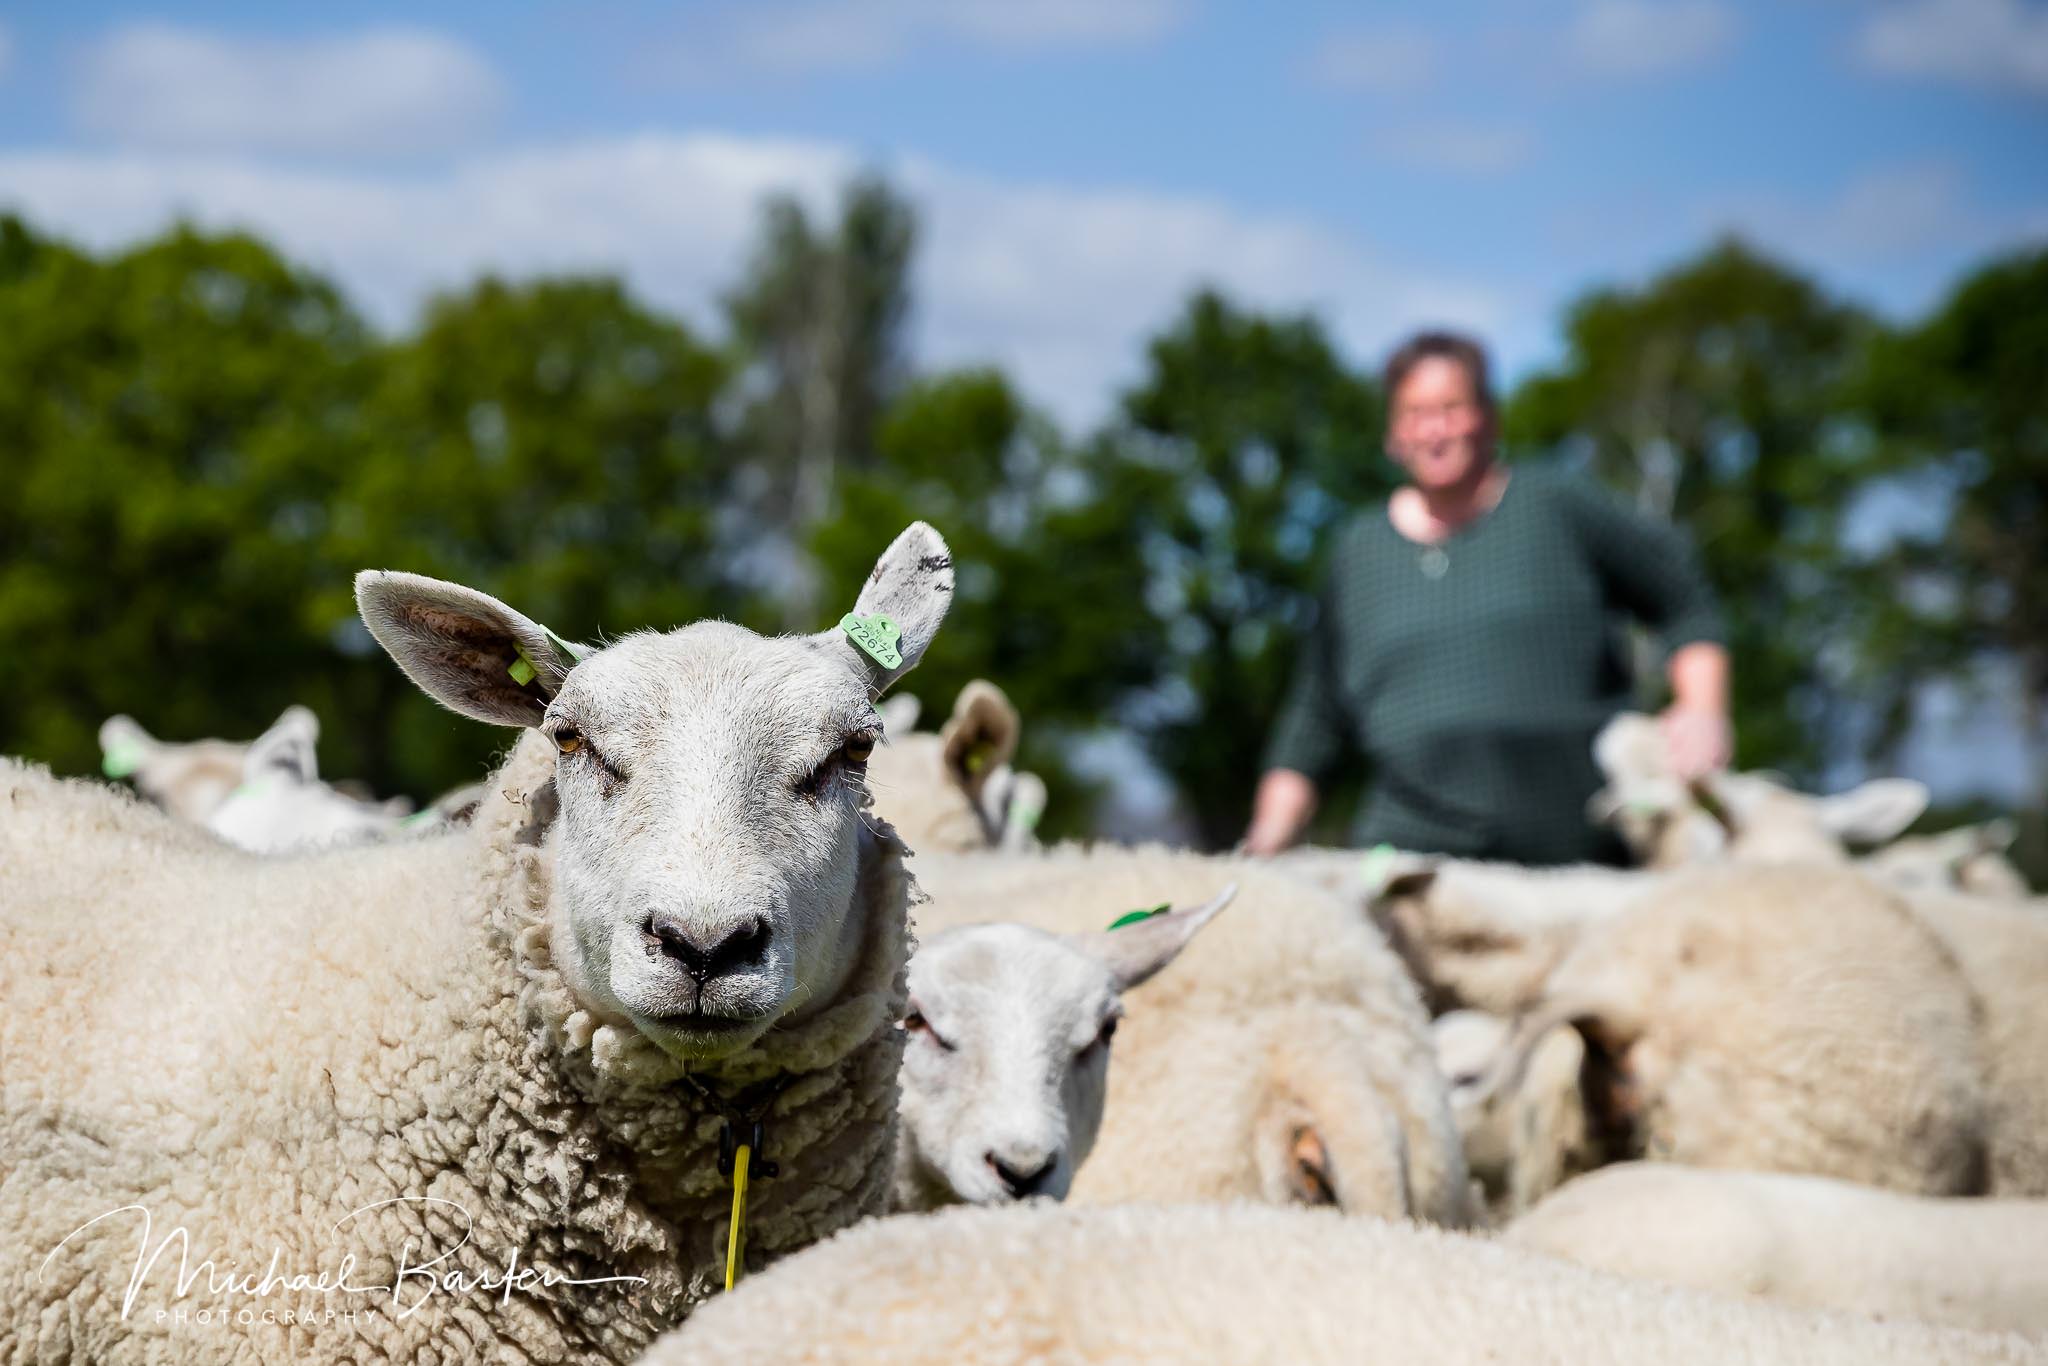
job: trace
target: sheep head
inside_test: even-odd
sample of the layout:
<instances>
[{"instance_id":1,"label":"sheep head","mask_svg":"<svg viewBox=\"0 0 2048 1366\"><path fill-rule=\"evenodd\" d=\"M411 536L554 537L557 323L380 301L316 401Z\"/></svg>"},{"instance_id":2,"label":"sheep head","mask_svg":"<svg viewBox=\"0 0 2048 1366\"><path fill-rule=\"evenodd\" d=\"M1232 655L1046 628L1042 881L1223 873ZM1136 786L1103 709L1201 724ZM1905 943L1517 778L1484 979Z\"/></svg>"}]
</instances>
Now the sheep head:
<instances>
[{"instance_id":1,"label":"sheep head","mask_svg":"<svg viewBox=\"0 0 2048 1366\"><path fill-rule=\"evenodd\" d=\"M833 999L854 962L864 930L856 885L879 837L864 819L866 758L881 733L876 697L917 662L941 623L952 594L952 560L939 534L920 522L903 531L876 565L853 609L862 622L806 637L765 638L734 624L707 620L667 632L636 632L599 648L574 645L494 599L463 586L397 573L365 573L356 580L359 609L373 635L414 682L449 709L490 723L535 729L554 745L557 815L546 836L554 863L553 958L571 989L597 1020L633 1028L687 1062L716 1060L747 1047L776 1024ZM855 628L882 644L872 651L855 642Z\"/></svg>"},{"instance_id":2,"label":"sheep head","mask_svg":"<svg viewBox=\"0 0 2048 1366\"><path fill-rule=\"evenodd\" d=\"M901 1110L906 1130L898 1203L916 1207L956 1202L996 1205L1037 1195L1062 1200L1097 1137L1104 1105L1111 1036L1122 1013L1121 993L1161 971L1235 895L1235 884L1201 906L1169 911L1111 931L1067 936L1009 923L961 926L935 935L912 956Z\"/></svg>"}]
</instances>

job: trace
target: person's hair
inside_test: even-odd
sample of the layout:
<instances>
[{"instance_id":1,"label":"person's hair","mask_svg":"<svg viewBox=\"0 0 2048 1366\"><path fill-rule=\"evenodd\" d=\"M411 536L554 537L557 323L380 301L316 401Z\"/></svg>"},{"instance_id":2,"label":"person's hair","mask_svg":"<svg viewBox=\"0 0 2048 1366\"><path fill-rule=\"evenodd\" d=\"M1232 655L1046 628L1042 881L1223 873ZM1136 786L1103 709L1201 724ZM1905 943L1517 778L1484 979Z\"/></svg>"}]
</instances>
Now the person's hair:
<instances>
[{"instance_id":1,"label":"person's hair","mask_svg":"<svg viewBox=\"0 0 2048 1366\"><path fill-rule=\"evenodd\" d=\"M1490 379L1490 367L1486 351L1480 343L1467 335L1446 330L1428 330L1413 334L1391 353L1385 364L1383 378L1385 399L1390 408L1399 387L1416 366L1426 359L1440 358L1454 361L1466 371L1482 411L1491 414L1496 410Z\"/></svg>"}]
</instances>

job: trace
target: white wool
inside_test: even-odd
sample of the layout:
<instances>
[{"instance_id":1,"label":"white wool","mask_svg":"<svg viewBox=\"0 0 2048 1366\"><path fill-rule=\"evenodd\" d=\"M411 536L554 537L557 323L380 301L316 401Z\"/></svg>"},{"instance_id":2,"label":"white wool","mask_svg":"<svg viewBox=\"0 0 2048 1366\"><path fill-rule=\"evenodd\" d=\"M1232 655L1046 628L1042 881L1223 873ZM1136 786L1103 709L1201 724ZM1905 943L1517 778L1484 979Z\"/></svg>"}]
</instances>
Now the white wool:
<instances>
[{"instance_id":1,"label":"white wool","mask_svg":"<svg viewBox=\"0 0 2048 1366\"><path fill-rule=\"evenodd\" d=\"M811 1249L707 1308L648 1356L646 1366L756 1366L762 1362L882 1366L1198 1362L1346 1366L1361 1362L1550 1366L1725 1366L1885 1366L2041 1362L2048 1349L2025 1340L1735 1300L1595 1272L1492 1240L1321 1211L1236 1207L1038 1207L958 1210L870 1222Z\"/></svg>"},{"instance_id":2,"label":"white wool","mask_svg":"<svg viewBox=\"0 0 2048 1366\"><path fill-rule=\"evenodd\" d=\"M1623 1275L1729 1294L1848 1311L1886 1320L1912 1319L1971 1328L2048 1335L2048 1201L1920 1198L1812 1176L1702 1169L1655 1162L1612 1166L1566 1184L1504 1230L1508 1242Z\"/></svg>"}]
</instances>

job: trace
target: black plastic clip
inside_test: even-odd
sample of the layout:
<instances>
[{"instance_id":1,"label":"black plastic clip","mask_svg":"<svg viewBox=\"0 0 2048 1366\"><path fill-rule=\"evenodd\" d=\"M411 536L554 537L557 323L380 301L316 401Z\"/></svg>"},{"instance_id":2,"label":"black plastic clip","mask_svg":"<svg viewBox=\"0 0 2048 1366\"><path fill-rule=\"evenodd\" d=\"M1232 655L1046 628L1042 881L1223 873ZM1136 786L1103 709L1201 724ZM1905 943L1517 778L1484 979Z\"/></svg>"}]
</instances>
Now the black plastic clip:
<instances>
[{"instance_id":1,"label":"black plastic clip","mask_svg":"<svg viewBox=\"0 0 2048 1366\"><path fill-rule=\"evenodd\" d=\"M779 1164L764 1158L765 1128L762 1119L756 1118L746 1122L748 1129L747 1145L752 1153L749 1164L750 1178L771 1178L779 1175ZM722 1125L719 1143L718 1173L729 1180L734 1173L738 1144L738 1122L728 1117Z\"/></svg>"}]
</instances>

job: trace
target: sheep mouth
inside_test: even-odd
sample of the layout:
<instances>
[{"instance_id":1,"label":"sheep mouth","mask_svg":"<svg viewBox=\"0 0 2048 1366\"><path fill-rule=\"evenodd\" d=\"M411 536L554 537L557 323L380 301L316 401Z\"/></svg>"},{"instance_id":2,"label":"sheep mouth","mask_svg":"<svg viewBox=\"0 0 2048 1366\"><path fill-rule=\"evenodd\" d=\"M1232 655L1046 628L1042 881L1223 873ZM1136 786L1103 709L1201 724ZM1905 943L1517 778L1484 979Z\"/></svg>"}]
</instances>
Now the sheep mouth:
<instances>
[{"instance_id":1,"label":"sheep mouth","mask_svg":"<svg viewBox=\"0 0 2048 1366\"><path fill-rule=\"evenodd\" d=\"M681 1032L715 1037L734 1035L756 1029L766 1022L766 1016L757 1014L741 1015L711 1014L698 1009L669 1012L650 1016L652 1022L669 1029Z\"/></svg>"}]
</instances>

